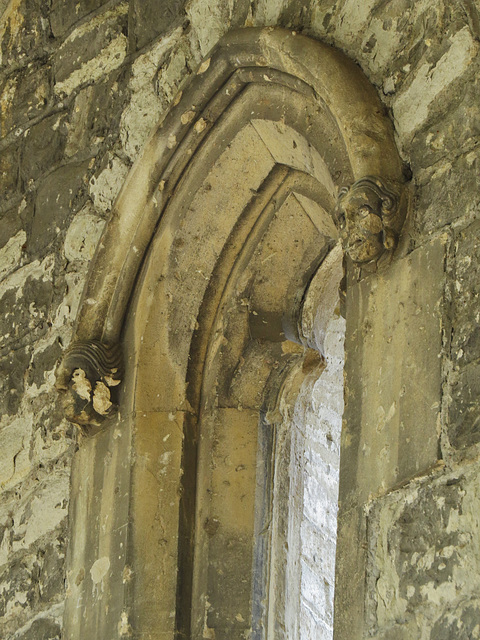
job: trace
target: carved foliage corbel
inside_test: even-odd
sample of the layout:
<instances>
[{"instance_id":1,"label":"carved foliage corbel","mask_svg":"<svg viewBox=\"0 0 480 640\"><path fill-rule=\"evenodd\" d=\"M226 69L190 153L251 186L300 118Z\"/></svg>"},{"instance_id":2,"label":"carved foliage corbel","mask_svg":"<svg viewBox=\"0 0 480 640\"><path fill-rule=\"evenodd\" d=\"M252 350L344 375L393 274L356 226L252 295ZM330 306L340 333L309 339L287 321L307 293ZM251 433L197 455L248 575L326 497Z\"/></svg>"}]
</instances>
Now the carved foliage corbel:
<instances>
[{"instance_id":1,"label":"carved foliage corbel","mask_svg":"<svg viewBox=\"0 0 480 640\"><path fill-rule=\"evenodd\" d=\"M376 262L385 254L392 254L398 244L398 240L405 218L405 196L403 186L381 178L377 176L365 176L350 186L342 189L339 194L335 216L335 222L339 232L345 252L349 255L353 262L359 265Z\"/></svg>"},{"instance_id":2,"label":"carved foliage corbel","mask_svg":"<svg viewBox=\"0 0 480 640\"><path fill-rule=\"evenodd\" d=\"M80 426L84 433L93 433L99 430L105 418L112 414L117 407L116 389L122 380L123 370L122 356L120 348L116 345L108 346L97 340L74 342L65 353L56 373L56 388L64 393L64 409L66 418Z\"/></svg>"}]
</instances>

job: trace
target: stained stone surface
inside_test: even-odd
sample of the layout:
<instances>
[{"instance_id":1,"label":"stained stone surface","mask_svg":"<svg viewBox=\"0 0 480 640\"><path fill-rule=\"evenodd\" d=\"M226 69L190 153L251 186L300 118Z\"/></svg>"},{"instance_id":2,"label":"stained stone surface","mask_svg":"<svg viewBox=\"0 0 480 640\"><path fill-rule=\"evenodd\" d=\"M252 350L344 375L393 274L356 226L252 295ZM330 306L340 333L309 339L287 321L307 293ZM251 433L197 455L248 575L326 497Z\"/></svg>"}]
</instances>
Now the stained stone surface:
<instances>
[{"instance_id":1,"label":"stained stone surface","mask_svg":"<svg viewBox=\"0 0 480 640\"><path fill-rule=\"evenodd\" d=\"M57 640L61 635L65 590L65 559L71 471L78 435L64 419L54 383L55 362L69 341L92 254L103 223L134 159L177 91L223 33L235 26L281 25L335 45L356 61L376 88L395 125L398 146L412 173L412 210L398 256L415 261L412 251L423 255L438 242L445 254L434 268L442 272L441 305L429 320L429 346L418 339L418 359L411 355L417 390L414 400L404 398L411 424L418 415L416 437L429 447L424 466L405 460L402 487L386 486L384 494L367 496L368 526L360 543L367 556L366 594L355 611L362 624L338 632L341 639L365 635L384 640L466 640L480 636L477 464L480 434L480 363L478 266L480 239L479 155L480 111L478 61L480 22L478 5L470 0L389 1L277 0L194 0L163 3L110 0L61 1L15 0L0 3L0 493L0 636L6 640ZM431 264L419 260L414 286L419 308L430 293ZM316 608L302 611L302 640L322 636ZM322 587L313 571L305 572L304 595L318 593ZM439 375L440 397L426 404L421 388L430 389ZM130 637L128 615L123 611L117 637ZM382 306L399 303L393 290L384 287ZM311 530L304 532L305 553L314 553ZM370 335L369 344L380 362L383 350ZM395 347L401 355L404 337L395 336ZM356 549L341 559L353 566ZM431 468L434 450L443 463ZM439 442L432 445L432 423Z\"/></svg>"}]
</instances>

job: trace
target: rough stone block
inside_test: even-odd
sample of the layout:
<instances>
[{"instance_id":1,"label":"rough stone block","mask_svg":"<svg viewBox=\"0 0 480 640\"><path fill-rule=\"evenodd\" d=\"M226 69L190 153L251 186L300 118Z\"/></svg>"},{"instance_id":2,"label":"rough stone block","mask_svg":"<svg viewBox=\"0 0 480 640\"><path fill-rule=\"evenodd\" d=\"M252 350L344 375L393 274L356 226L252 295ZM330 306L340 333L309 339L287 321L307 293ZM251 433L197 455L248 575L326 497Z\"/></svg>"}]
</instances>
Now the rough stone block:
<instances>
[{"instance_id":1,"label":"rough stone block","mask_svg":"<svg viewBox=\"0 0 480 640\"><path fill-rule=\"evenodd\" d=\"M0 88L2 113L2 118L0 122L0 131L3 136L19 126L44 113L51 102L52 95L51 84L51 69L48 64L42 65L36 63L17 72L12 76L8 77Z\"/></svg>"},{"instance_id":2,"label":"rough stone block","mask_svg":"<svg viewBox=\"0 0 480 640\"><path fill-rule=\"evenodd\" d=\"M181 23L184 18L184 14L183 10L187 0L133 0L130 2L129 23L129 32L130 46L136 50L143 48L146 44L160 36L165 35L174 26Z\"/></svg>"},{"instance_id":3,"label":"rough stone block","mask_svg":"<svg viewBox=\"0 0 480 640\"><path fill-rule=\"evenodd\" d=\"M58 163L61 161L65 147L67 130L66 126L65 117L57 114L44 119L37 125L29 129L26 136L23 149L21 167L21 176L24 184L28 185L29 181L37 179L42 174L47 172Z\"/></svg>"},{"instance_id":4,"label":"rough stone block","mask_svg":"<svg viewBox=\"0 0 480 640\"><path fill-rule=\"evenodd\" d=\"M61 345L57 339L53 343L42 348L37 349L34 353L30 363L26 378L27 383L29 386L33 386L37 389L45 385L47 376L53 372L59 358L63 351ZM49 379L53 382L52 378Z\"/></svg>"},{"instance_id":5,"label":"rough stone block","mask_svg":"<svg viewBox=\"0 0 480 640\"><path fill-rule=\"evenodd\" d=\"M470 640L478 636L480 613L480 602L478 598L472 598L463 602L453 609L447 609L435 623L431 631L430 636L431 640L461 640Z\"/></svg>"},{"instance_id":6,"label":"rough stone block","mask_svg":"<svg viewBox=\"0 0 480 640\"><path fill-rule=\"evenodd\" d=\"M4 638L9 631L14 631L15 617L24 618L30 613L32 605L36 602L37 581L34 576L36 572L36 554L20 554L11 559L9 566L5 567L0 578L0 631ZM5 533L9 535L10 531L3 525L0 529L3 540Z\"/></svg>"},{"instance_id":7,"label":"rough stone block","mask_svg":"<svg viewBox=\"0 0 480 640\"><path fill-rule=\"evenodd\" d=\"M75 23L84 18L90 13L101 7L108 0L84 0L80 3L75 0L52 0L49 18L53 35L57 38L63 36Z\"/></svg>"},{"instance_id":8,"label":"rough stone block","mask_svg":"<svg viewBox=\"0 0 480 640\"><path fill-rule=\"evenodd\" d=\"M480 184L479 154L478 150L474 150L451 160L446 158L440 161L431 169L420 174L418 178L417 200L414 215L414 225L420 237L439 230L446 225L472 213L478 212Z\"/></svg>"},{"instance_id":9,"label":"rough stone block","mask_svg":"<svg viewBox=\"0 0 480 640\"><path fill-rule=\"evenodd\" d=\"M37 555L39 594L39 598L42 603L47 603L56 600L59 594L63 594L65 586L64 579L64 567L66 539L64 532L61 529L54 540L38 551Z\"/></svg>"},{"instance_id":10,"label":"rough stone block","mask_svg":"<svg viewBox=\"0 0 480 640\"><path fill-rule=\"evenodd\" d=\"M28 550L32 551L34 544L41 545L41 540L50 538L49 543L55 536L55 530L63 531L66 522L69 491L69 469L65 467L64 463L61 459L44 471L40 469L37 473L40 479L22 483L14 492L10 492L8 499L4 499L0 509L0 523L7 524L0 546L0 566L6 564L12 555L17 553L19 558Z\"/></svg>"},{"instance_id":11,"label":"rough stone block","mask_svg":"<svg viewBox=\"0 0 480 640\"><path fill-rule=\"evenodd\" d=\"M160 114L166 105L159 95L159 76L162 72L161 68L165 68L165 59L172 54L172 50L184 34L180 26L167 36L162 38L147 50L144 54L137 57L131 68L131 75L129 82L130 101L122 115L120 135L123 147L130 159L134 161L153 129L158 124ZM166 83L165 76L160 84Z\"/></svg>"},{"instance_id":12,"label":"rough stone block","mask_svg":"<svg viewBox=\"0 0 480 640\"><path fill-rule=\"evenodd\" d=\"M441 57L435 60L425 60L416 70L415 76L407 88L393 100L393 113L397 130L402 137L407 140L428 121L431 109L442 92L449 90L451 85L467 71L478 50L478 44L472 36L468 27L465 26L452 35L444 44L448 47Z\"/></svg>"},{"instance_id":13,"label":"rough stone block","mask_svg":"<svg viewBox=\"0 0 480 640\"><path fill-rule=\"evenodd\" d=\"M30 350L25 349L10 350L6 355L0 357L0 369L2 372L0 379L0 411L2 415L14 415L17 411L21 401L24 388L24 375L27 369L31 356Z\"/></svg>"},{"instance_id":14,"label":"rough stone block","mask_svg":"<svg viewBox=\"0 0 480 640\"><path fill-rule=\"evenodd\" d=\"M105 223L105 221L97 216L91 203L87 203L87 205L76 215L67 231L64 247L64 253L66 258L70 261L90 261L93 257Z\"/></svg>"},{"instance_id":15,"label":"rough stone block","mask_svg":"<svg viewBox=\"0 0 480 640\"><path fill-rule=\"evenodd\" d=\"M70 34L55 54L53 69L55 81L55 93L60 94L69 94L83 84L90 84L101 79L114 69L120 67L124 60L127 52L127 39L124 34L127 30L127 16L128 6L123 2L90 21L80 26Z\"/></svg>"},{"instance_id":16,"label":"rough stone block","mask_svg":"<svg viewBox=\"0 0 480 640\"><path fill-rule=\"evenodd\" d=\"M58 621L42 617L33 621L32 625L25 631L20 633L19 635L15 634L15 638L19 640L61 640L61 627Z\"/></svg>"},{"instance_id":17,"label":"rough stone block","mask_svg":"<svg viewBox=\"0 0 480 640\"><path fill-rule=\"evenodd\" d=\"M368 617L371 623L367 634L376 638L411 638L420 636L434 640L441 638L474 638L468 632L475 618L478 625L477 595L479 584L479 567L480 559L478 533L479 481L475 468L465 473L440 476L420 485L413 485L377 501L371 509L369 518L370 544L367 578L369 586ZM393 627L397 632L390 635L385 631ZM456 626L461 618L465 621L465 626ZM401 633L402 628L410 630L410 635Z\"/></svg>"},{"instance_id":18,"label":"rough stone block","mask_svg":"<svg viewBox=\"0 0 480 640\"><path fill-rule=\"evenodd\" d=\"M65 535L63 529L59 528L50 536L50 540L34 549L12 554L8 564L4 565L0 575L0 633L2 638L19 638L33 640L44 637L48 640L53 640L60 636L52 635L41 635L45 627L34 623L39 620L52 622L45 629L53 633L54 624L61 625L63 605L58 603L64 588L63 568L65 545ZM5 535L13 540L14 536L13 520L0 527L0 542L3 548L5 544Z\"/></svg>"},{"instance_id":19,"label":"rough stone block","mask_svg":"<svg viewBox=\"0 0 480 640\"><path fill-rule=\"evenodd\" d=\"M20 417L9 424L0 429L0 448L2 455L0 462L0 486L4 489L9 488L23 479L30 470L29 450L29 446L32 433L32 426L31 419Z\"/></svg>"},{"instance_id":20,"label":"rough stone block","mask_svg":"<svg viewBox=\"0 0 480 640\"><path fill-rule=\"evenodd\" d=\"M24 246L25 246L26 234L24 230L20 230L18 233L12 234L10 238L0 250L0 281L6 277L21 266Z\"/></svg>"},{"instance_id":21,"label":"rough stone block","mask_svg":"<svg viewBox=\"0 0 480 640\"><path fill-rule=\"evenodd\" d=\"M457 233L455 240L455 280L453 284L452 351L452 359L456 366L462 366L480 359L480 225L480 221L476 221L465 229Z\"/></svg>"},{"instance_id":22,"label":"rough stone block","mask_svg":"<svg viewBox=\"0 0 480 640\"><path fill-rule=\"evenodd\" d=\"M5 207L9 206L8 201L13 199L17 194L19 182L20 148L18 143L3 150L0 154L0 192L2 195L2 200L0 206ZM5 232L2 225L2 237Z\"/></svg>"},{"instance_id":23,"label":"rough stone block","mask_svg":"<svg viewBox=\"0 0 480 640\"><path fill-rule=\"evenodd\" d=\"M17 66L20 61L26 64L29 59L43 59L48 55L51 32L48 19L49 5L41 0L17 0L16 2L2 3L2 21L5 26L1 44L0 64L4 67L11 65Z\"/></svg>"},{"instance_id":24,"label":"rough stone block","mask_svg":"<svg viewBox=\"0 0 480 640\"><path fill-rule=\"evenodd\" d=\"M480 363L472 363L459 371L452 385L451 394L451 403L449 409L449 436L450 442L455 448L463 449L480 441Z\"/></svg>"},{"instance_id":25,"label":"rough stone block","mask_svg":"<svg viewBox=\"0 0 480 640\"><path fill-rule=\"evenodd\" d=\"M416 134L409 149L409 161L414 173L432 166L436 163L445 161L445 157L454 158L467 152L475 147L480 134L480 65L478 58L472 64L462 80L449 87L447 97L449 104L445 105L445 99L439 100L436 109L432 110L424 128Z\"/></svg>"},{"instance_id":26,"label":"rough stone block","mask_svg":"<svg viewBox=\"0 0 480 640\"><path fill-rule=\"evenodd\" d=\"M65 229L72 215L72 210L79 208L86 198L86 177L88 169L88 162L81 163L71 163L60 168L51 173L42 183L38 190L35 202L35 211L30 234L27 244L29 254L33 257L42 253L57 237L60 231Z\"/></svg>"},{"instance_id":27,"label":"rough stone block","mask_svg":"<svg viewBox=\"0 0 480 640\"><path fill-rule=\"evenodd\" d=\"M51 275L51 269L53 265L51 259L47 259L41 264L36 262L19 269L6 279L0 289L0 299L5 312L0 318L0 347L5 351L10 348L14 351L29 344L35 339L43 335L47 329L47 323L50 316L50 311L53 295L53 287Z\"/></svg>"},{"instance_id":28,"label":"rough stone block","mask_svg":"<svg viewBox=\"0 0 480 640\"><path fill-rule=\"evenodd\" d=\"M83 154L87 148L94 155L96 150L107 140L111 145L118 134L117 127L123 107L124 89L124 82L121 70L114 70L104 79L80 91L73 102L68 124L68 135L65 153L67 157L72 157L77 154Z\"/></svg>"},{"instance_id":29,"label":"rough stone block","mask_svg":"<svg viewBox=\"0 0 480 640\"><path fill-rule=\"evenodd\" d=\"M8 210L0 216L0 264L0 282L10 271L8 265L11 261L10 255L11 251L5 247L9 242L12 247L12 240L15 245L14 237L20 237L19 234L23 234L24 222L24 218L19 212L18 207L14 207ZM15 266L19 266L20 256L15 259ZM24 239L20 247L21 251L25 241ZM14 252L18 254L18 249Z\"/></svg>"}]
</instances>

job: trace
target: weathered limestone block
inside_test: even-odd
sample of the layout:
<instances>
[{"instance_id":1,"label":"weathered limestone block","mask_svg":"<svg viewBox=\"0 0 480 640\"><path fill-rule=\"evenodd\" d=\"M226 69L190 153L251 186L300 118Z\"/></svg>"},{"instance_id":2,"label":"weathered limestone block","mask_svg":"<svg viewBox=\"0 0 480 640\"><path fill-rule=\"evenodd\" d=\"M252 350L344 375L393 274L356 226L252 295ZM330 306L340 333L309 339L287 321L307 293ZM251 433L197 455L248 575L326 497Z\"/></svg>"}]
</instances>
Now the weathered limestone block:
<instances>
[{"instance_id":1,"label":"weathered limestone block","mask_svg":"<svg viewBox=\"0 0 480 640\"><path fill-rule=\"evenodd\" d=\"M38 613L49 609L58 624L61 620L63 607L61 603L64 578L62 568L64 560L66 537L65 532L69 487L69 467L67 458L38 469L36 473L10 491L3 493L0 511L0 604L2 637L14 637L14 633L27 631Z\"/></svg>"},{"instance_id":2,"label":"weathered limestone block","mask_svg":"<svg viewBox=\"0 0 480 640\"><path fill-rule=\"evenodd\" d=\"M414 215L419 241L423 241L422 236L428 236L442 229L445 225L456 222L462 218L473 219L477 216L480 204L479 191L480 187L479 154L478 150L473 150L456 157L446 157L424 171L419 172L416 179L419 185L418 189L417 204Z\"/></svg>"},{"instance_id":3,"label":"weathered limestone block","mask_svg":"<svg viewBox=\"0 0 480 640\"><path fill-rule=\"evenodd\" d=\"M26 240L26 234L23 229L15 233L11 233L6 240L7 240L0 250L0 281L6 277L21 266L24 247ZM2 223L4 222L4 218L2 218Z\"/></svg>"},{"instance_id":4,"label":"weathered limestone block","mask_svg":"<svg viewBox=\"0 0 480 640\"><path fill-rule=\"evenodd\" d=\"M126 28L127 23L128 3L123 2L77 27L67 38L55 54L53 71L55 80L55 94L60 95L70 95L77 87L98 81L111 71L121 66L127 53L127 39L123 32Z\"/></svg>"},{"instance_id":5,"label":"weathered limestone block","mask_svg":"<svg viewBox=\"0 0 480 640\"><path fill-rule=\"evenodd\" d=\"M344 486L351 489L340 499L346 501L348 493L363 495L364 500L426 470L437 462L438 454L438 419L440 408L441 388L442 318L445 282L444 267L445 239L437 239L394 263L383 272L347 286L346 382L347 386L345 420L342 436L344 472L349 479ZM362 372L361 377L351 378L349 371Z\"/></svg>"},{"instance_id":6,"label":"weathered limestone block","mask_svg":"<svg viewBox=\"0 0 480 640\"><path fill-rule=\"evenodd\" d=\"M15 638L19 640L61 640L61 618L56 620L43 615L42 617L35 619L32 623L28 625L25 631L20 630L19 633L15 633Z\"/></svg>"},{"instance_id":7,"label":"weathered limestone block","mask_svg":"<svg viewBox=\"0 0 480 640\"><path fill-rule=\"evenodd\" d=\"M116 156L110 156L106 163L107 165L97 176L90 179L89 192L97 211L104 214L108 213L111 209L116 198L125 180L129 167Z\"/></svg>"},{"instance_id":8,"label":"weathered limestone block","mask_svg":"<svg viewBox=\"0 0 480 640\"><path fill-rule=\"evenodd\" d=\"M65 115L60 114L56 114L42 120L40 123L30 128L26 131L23 145L21 167L21 176L23 185L29 185L29 182L38 179L42 174L46 173L63 159L66 141L67 128Z\"/></svg>"},{"instance_id":9,"label":"weathered limestone block","mask_svg":"<svg viewBox=\"0 0 480 640\"><path fill-rule=\"evenodd\" d=\"M24 378L31 356L31 349L7 350L7 354L0 357L0 367L2 374L0 381L0 410L2 414L14 415L19 408L24 390Z\"/></svg>"},{"instance_id":10,"label":"weathered limestone block","mask_svg":"<svg viewBox=\"0 0 480 640\"><path fill-rule=\"evenodd\" d=\"M45 60L50 49L50 39L51 33L48 18L49 7L41 0L13 0L7 4L3 2L1 8L4 15L0 15L0 35L1 41L0 63L2 67L17 66L20 62L24 67L28 60Z\"/></svg>"},{"instance_id":11,"label":"weathered limestone block","mask_svg":"<svg viewBox=\"0 0 480 640\"><path fill-rule=\"evenodd\" d=\"M206 56L222 35L232 28L244 26L247 15L250 8L248 0L235 0L227 3L220 0L216 0L206 3L201 0L190 0L186 5L185 12L193 27L194 33L194 37L197 41L201 56Z\"/></svg>"},{"instance_id":12,"label":"weathered limestone block","mask_svg":"<svg viewBox=\"0 0 480 640\"><path fill-rule=\"evenodd\" d=\"M369 593L368 606L369 636L384 640L392 638L403 640L420 637L435 640L439 638L474 638L478 633L478 595L480 568L480 549L478 531L480 488L476 464L466 468L414 483L370 504L368 520L370 532L368 574Z\"/></svg>"},{"instance_id":13,"label":"weathered limestone block","mask_svg":"<svg viewBox=\"0 0 480 640\"><path fill-rule=\"evenodd\" d=\"M94 157L105 145L112 146L118 137L118 124L123 107L123 101L125 93L125 80L121 69L115 69L103 78L79 91L72 103L69 118L67 125L68 133L65 154L67 158L82 157L86 151Z\"/></svg>"},{"instance_id":14,"label":"weathered limestone block","mask_svg":"<svg viewBox=\"0 0 480 640\"><path fill-rule=\"evenodd\" d=\"M89 165L88 160L80 163L71 163L57 169L48 175L42 182L36 194L35 207L35 213L32 224L27 245L29 254L34 257L43 254L49 245L57 239L59 232L64 230L67 226L73 210L81 205L86 198L86 183Z\"/></svg>"},{"instance_id":15,"label":"weathered limestone block","mask_svg":"<svg viewBox=\"0 0 480 640\"><path fill-rule=\"evenodd\" d=\"M77 22L83 19L89 14L100 8L108 0L84 0L80 3L75 0L52 0L49 15L49 20L52 32L55 38L60 38L66 34Z\"/></svg>"},{"instance_id":16,"label":"weathered limestone block","mask_svg":"<svg viewBox=\"0 0 480 640\"><path fill-rule=\"evenodd\" d=\"M71 262L76 261L89 261L92 259L105 224L105 221L97 215L95 210L91 203L87 202L85 206L75 217L68 229L65 237L64 250L65 257Z\"/></svg>"},{"instance_id":17,"label":"weathered limestone block","mask_svg":"<svg viewBox=\"0 0 480 640\"><path fill-rule=\"evenodd\" d=\"M443 55L432 63L427 60L416 70L415 76L408 87L393 100L393 113L398 132L403 139L408 140L412 137L416 130L423 126L428 119L430 108L444 90L448 89L449 85L464 74L478 50L478 44L474 39L467 25L451 36L449 47Z\"/></svg>"},{"instance_id":18,"label":"weathered limestone block","mask_svg":"<svg viewBox=\"0 0 480 640\"><path fill-rule=\"evenodd\" d=\"M0 192L2 195L2 199L0 203L0 207L5 210L10 206L18 199L19 193L20 152L21 144L17 143L2 150L0 157Z\"/></svg>"},{"instance_id":19,"label":"weathered limestone block","mask_svg":"<svg viewBox=\"0 0 480 640\"><path fill-rule=\"evenodd\" d=\"M480 441L480 364L476 362L463 367L452 375L451 394L451 404L449 410L449 438L452 445L457 448L462 449Z\"/></svg>"},{"instance_id":20,"label":"weathered limestone block","mask_svg":"<svg viewBox=\"0 0 480 640\"><path fill-rule=\"evenodd\" d=\"M451 387L448 406L449 421L448 425L450 442L454 447L462 449L480 441L480 404L479 400L480 390L479 382L480 378L480 295L479 272L480 246L480 223L476 221L455 234L453 253L452 312L452 326L451 347L452 369L450 379Z\"/></svg>"},{"instance_id":21,"label":"weathered limestone block","mask_svg":"<svg viewBox=\"0 0 480 640\"><path fill-rule=\"evenodd\" d=\"M455 273L455 280L453 284L453 317L452 358L456 366L462 366L480 359L480 225L480 221L476 221L456 234L454 251Z\"/></svg>"},{"instance_id":22,"label":"weathered limestone block","mask_svg":"<svg viewBox=\"0 0 480 640\"><path fill-rule=\"evenodd\" d=\"M138 0L132 0L129 4L129 37L130 45L134 51L144 48L150 42L167 33L174 27L180 24L184 18L184 8L186 0Z\"/></svg>"},{"instance_id":23,"label":"weathered limestone block","mask_svg":"<svg viewBox=\"0 0 480 640\"><path fill-rule=\"evenodd\" d=\"M0 300L5 311L0 318L0 347L5 354L7 348L15 349L24 344L29 344L35 339L44 334L47 329L46 324L53 295L53 289L52 274L54 266L52 256L47 256L43 262L35 261L15 271L0 284Z\"/></svg>"},{"instance_id":24,"label":"weathered limestone block","mask_svg":"<svg viewBox=\"0 0 480 640\"><path fill-rule=\"evenodd\" d=\"M429 112L429 117L422 128L415 135L409 148L410 163L413 171L416 172L443 163L447 157L451 160L463 155L467 156L469 152L475 149L480 131L480 61L477 54L471 61L465 73L443 89ZM452 183L452 191L459 195L461 188L455 188ZM458 176L460 181L464 172L460 171Z\"/></svg>"},{"instance_id":25,"label":"weathered limestone block","mask_svg":"<svg viewBox=\"0 0 480 640\"><path fill-rule=\"evenodd\" d=\"M9 424L0 426L0 448L2 452L2 457L0 463L0 488L7 489L24 479L30 470L30 462L29 449L26 444L30 442L32 435L32 416L20 417L14 420Z\"/></svg>"},{"instance_id":26,"label":"weathered limestone block","mask_svg":"<svg viewBox=\"0 0 480 640\"><path fill-rule=\"evenodd\" d=\"M7 77L1 88L1 100L2 112L1 125L2 137L22 125L28 125L31 119L41 116L46 113L52 102L51 75L52 71L49 64L42 64L35 62L25 68Z\"/></svg>"},{"instance_id":27,"label":"weathered limestone block","mask_svg":"<svg viewBox=\"0 0 480 640\"><path fill-rule=\"evenodd\" d=\"M0 215L0 222L2 229L2 233L0 237L0 281L12 271L20 265L26 240L26 217L25 213L26 206L20 205L7 210Z\"/></svg>"},{"instance_id":28,"label":"weathered limestone block","mask_svg":"<svg viewBox=\"0 0 480 640\"><path fill-rule=\"evenodd\" d=\"M122 115L120 134L122 145L129 158L134 161L149 136L158 122L160 113L165 109L167 102L165 98L168 92L171 96L175 91L175 86L182 78L186 70L184 53L185 47L177 46L183 35L182 27L178 27L173 32L162 38L136 59L131 68L131 75L128 86L131 93L130 101ZM181 61L177 74L171 64L174 56ZM170 73L164 73L168 68Z\"/></svg>"}]
</instances>

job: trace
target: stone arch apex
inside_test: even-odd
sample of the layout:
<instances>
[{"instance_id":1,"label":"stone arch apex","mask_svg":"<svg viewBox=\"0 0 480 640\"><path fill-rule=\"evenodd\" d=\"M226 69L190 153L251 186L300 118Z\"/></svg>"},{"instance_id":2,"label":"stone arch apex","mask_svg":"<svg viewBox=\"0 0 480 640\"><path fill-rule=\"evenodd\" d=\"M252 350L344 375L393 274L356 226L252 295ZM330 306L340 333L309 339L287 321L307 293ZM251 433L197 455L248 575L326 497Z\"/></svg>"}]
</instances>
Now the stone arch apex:
<instances>
[{"instance_id":1,"label":"stone arch apex","mask_svg":"<svg viewBox=\"0 0 480 640\"><path fill-rule=\"evenodd\" d=\"M347 253L355 263L374 263L393 253L405 217L406 201L403 185L402 164L395 145L392 126L374 89L356 65L338 50L300 34L280 28L267 27L234 30L222 38L174 100L172 106L151 136L132 168L116 201L95 256L79 310L73 341L57 372L58 388L68 391L67 418L95 431L111 411L115 392L121 381L123 365L119 356L119 346L127 308L155 234L174 206L191 196L183 193L192 182L191 175L216 158L211 149L224 149L246 122L252 123L266 144L277 165L285 165L289 172L299 170L317 182L316 195L302 193L300 187L295 188L318 228L333 241L339 236ZM305 146L298 153L288 153L275 142L280 130L292 139L292 147Z\"/></svg>"}]
</instances>

